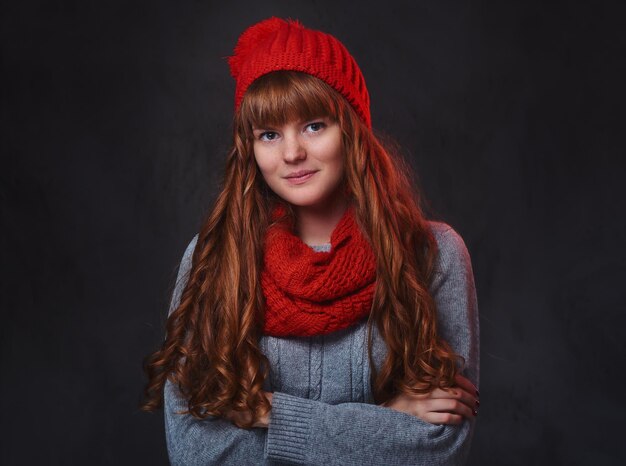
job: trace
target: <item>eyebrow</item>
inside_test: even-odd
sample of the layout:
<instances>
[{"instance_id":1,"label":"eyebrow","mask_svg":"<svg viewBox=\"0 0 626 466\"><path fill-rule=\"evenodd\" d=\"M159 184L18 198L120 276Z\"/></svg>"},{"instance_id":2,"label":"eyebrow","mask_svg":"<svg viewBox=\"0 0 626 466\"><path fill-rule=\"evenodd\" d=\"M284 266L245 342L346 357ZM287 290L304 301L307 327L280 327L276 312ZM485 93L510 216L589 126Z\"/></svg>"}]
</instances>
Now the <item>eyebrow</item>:
<instances>
[{"instance_id":1,"label":"eyebrow","mask_svg":"<svg viewBox=\"0 0 626 466\"><path fill-rule=\"evenodd\" d=\"M277 129L270 125L265 125L263 126L256 127L258 126L252 126L253 131L264 130L272 130Z\"/></svg>"},{"instance_id":2,"label":"eyebrow","mask_svg":"<svg viewBox=\"0 0 626 466\"><path fill-rule=\"evenodd\" d=\"M315 122L317 120L324 120L330 118L326 116L318 116L310 119L300 119L295 123L300 125L302 125L300 124ZM253 131L264 130L275 130L279 128L272 125L268 124L267 125L257 126L252 125L252 127Z\"/></svg>"}]
</instances>

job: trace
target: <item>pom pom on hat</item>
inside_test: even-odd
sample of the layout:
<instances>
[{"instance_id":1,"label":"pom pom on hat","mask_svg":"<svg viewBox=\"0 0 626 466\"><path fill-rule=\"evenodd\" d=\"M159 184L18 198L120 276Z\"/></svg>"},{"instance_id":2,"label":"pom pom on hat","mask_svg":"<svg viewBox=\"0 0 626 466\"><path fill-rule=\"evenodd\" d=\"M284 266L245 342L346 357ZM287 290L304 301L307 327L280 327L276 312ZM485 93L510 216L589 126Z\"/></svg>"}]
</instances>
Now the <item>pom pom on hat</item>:
<instances>
[{"instance_id":1,"label":"pom pom on hat","mask_svg":"<svg viewBox=\"0 0 626 466\"><path fill-rule=\"evenodd\" d=\"M297 20L284 20L275 16L248 27L239 37L232 56L228 58L231 74L236 81L235 109L238 109L246 90L254 80L272 71L285 70L300 71L314 76L324 81L345 97L368 127L372 127L369 105L369 96L363 76L356 62L342 43L332 35L306 28Z\"/></svg>"},{"instance_id":2,"label":"pom pom on hat","mask_svg":"<svg viewBox=\"0 0 626 466\"><path fill-rule=\"evenodd\" d=\"M232 77L237 79L242 65L247 60L250 55L264 40L273 35L282 27L286 26L286 21L276 17L272 17L247 28L240 36L235 47L233 56L229 57L228 61L230 68Z\"/></svg>"}]
</instances>

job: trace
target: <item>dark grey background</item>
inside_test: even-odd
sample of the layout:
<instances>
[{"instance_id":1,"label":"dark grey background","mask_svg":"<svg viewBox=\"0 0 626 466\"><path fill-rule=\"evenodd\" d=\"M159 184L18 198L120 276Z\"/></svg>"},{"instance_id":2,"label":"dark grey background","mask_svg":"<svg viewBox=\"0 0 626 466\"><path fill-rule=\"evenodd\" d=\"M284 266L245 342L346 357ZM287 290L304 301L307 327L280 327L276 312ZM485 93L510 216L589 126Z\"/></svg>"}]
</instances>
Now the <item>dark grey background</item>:
<instances>
[{"instance_id":1,"label":"dark grey background","mask_svg":"<svg viewBox=\"0 0 626 466\"><path fill-rule=\"evenodd\" d=\"M436 215L451 224L464 238L473 259L481 316L481 408L470 464L619 464L626 459L624 444L625 277L624 104L626 38L623 2L526 1L348 2L315 1L221 2L147 0L143 1L8 1L2 6L0 214L1 322L0 464L167 464L162 414L144 414L137 409L143 384L141 359L160 344L172 280L180 257L215 196L229 140L234 88L224 57L230 54L239 33L248 25L272 15L300 18L305 25L332 33L343 41L362 67L371 94L374 127L395 137L405 150Z\"/></svg>"}]
</instances>

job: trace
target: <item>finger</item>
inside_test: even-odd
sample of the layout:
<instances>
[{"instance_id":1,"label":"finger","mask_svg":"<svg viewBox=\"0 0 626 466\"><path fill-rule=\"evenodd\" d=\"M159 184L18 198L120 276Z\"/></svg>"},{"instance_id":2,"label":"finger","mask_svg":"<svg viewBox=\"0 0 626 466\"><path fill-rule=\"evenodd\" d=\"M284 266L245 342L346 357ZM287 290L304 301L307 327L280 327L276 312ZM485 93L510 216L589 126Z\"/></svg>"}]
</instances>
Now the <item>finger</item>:
<instances>
[{"instance_id":1,"label":"finger","mask_svg":"<svg viewBox=\"0 0 626 466\"><path fill-rule=\"evenodd\" d=\"M476 409L467 405L459 400L451 398L442 398L438 399L429 399L424 405L425 411L430 412L449 413L459 415L469 419L475 417L477 413Z\"/></svg>"},{"instance_id":2,"label":"finger","mask_svg":"<svg viewBox=\"0 0 626 466\"><path fill-rule=\"evenodd\" d=\"M451 413L439 412L430 412L423 416L422 419L432 424L441 425L457 425L462 423L463 417L459 415Z\"/></svg>"},{"instance_id":3,"label":"finger","mask_svg":"<svg viewBox=\"0 0 626 466\"><path fill-rule=\"evenodd\" d=\"M469 392L459 387L456 387L449 390L455 399L459 400L467 406L473 411L477 410L480 404L478 398L476 397L474 392Z\"/></svg>"},{"instance_id":4,"label":"finger","mask_svg":"<svg viewBox=\"0 0 626 466\"><path fill-rule=\"evenodd\" d=\"M457 385L465 390L470 393L475 394L476 397L479 397L479 393L477 387L470 381L466 378L459 374L458 373L455 377L455 381Z\"/></svg>"},{"instance_id":5,"label":"finger","mask_svg":"<svg viewBox=\"0 0 626 466\"><path fill-rule=\"evenodd\" d=\"M479 406L479 401L473 393L468 392L460 387L455 387L447 390L439 389L434 390L431 394L431 398L436 399L441 399L443 398L448 399L450 398L458 400L463 403L467 406L472 410L476 410Z\"/></svg>"}]
</instances>

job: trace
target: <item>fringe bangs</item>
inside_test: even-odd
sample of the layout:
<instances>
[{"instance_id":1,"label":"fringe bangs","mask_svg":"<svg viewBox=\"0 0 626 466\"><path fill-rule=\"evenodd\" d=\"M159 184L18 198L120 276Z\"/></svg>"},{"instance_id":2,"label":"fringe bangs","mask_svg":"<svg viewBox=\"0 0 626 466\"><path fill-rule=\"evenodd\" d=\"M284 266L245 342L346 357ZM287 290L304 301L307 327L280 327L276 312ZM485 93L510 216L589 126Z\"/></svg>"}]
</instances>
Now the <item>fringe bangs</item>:
<instances>
[{"instance_id":1,"label":"fringe bangs","mask_svg":"<svg viewBox=\"0 0 626 466\"><path fill-rule=\"evenodd\" d=\"M307 122L316 118L328 117L338 122L345 103L343 97L327 84L319 79L305 73L293 71L276 71L258 78L248 89L243 99L239 110L241 114L241 120L248 128L257 127L279 127L291 121Z\"/></svg>"}]
</instances>

